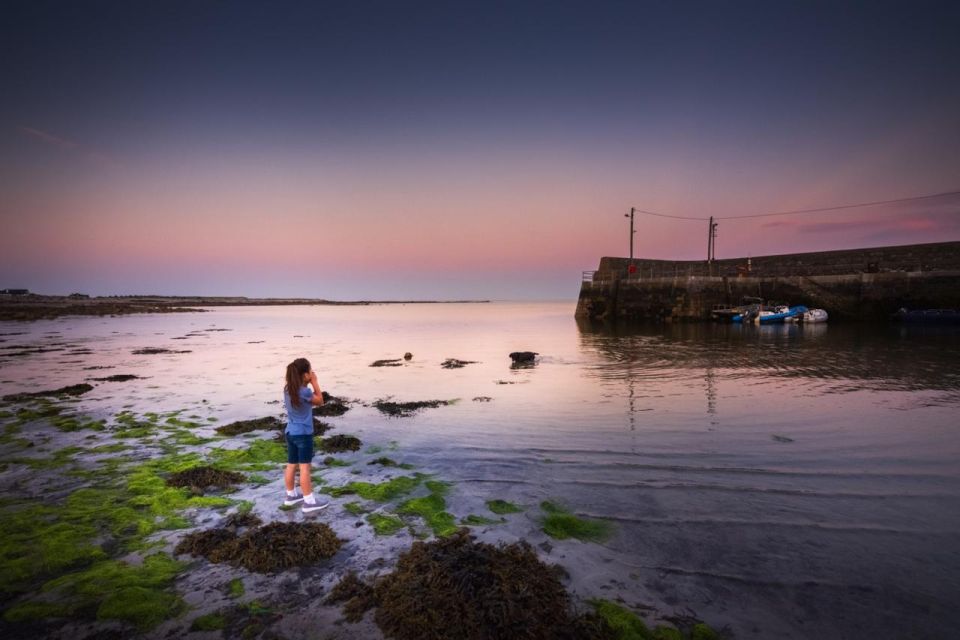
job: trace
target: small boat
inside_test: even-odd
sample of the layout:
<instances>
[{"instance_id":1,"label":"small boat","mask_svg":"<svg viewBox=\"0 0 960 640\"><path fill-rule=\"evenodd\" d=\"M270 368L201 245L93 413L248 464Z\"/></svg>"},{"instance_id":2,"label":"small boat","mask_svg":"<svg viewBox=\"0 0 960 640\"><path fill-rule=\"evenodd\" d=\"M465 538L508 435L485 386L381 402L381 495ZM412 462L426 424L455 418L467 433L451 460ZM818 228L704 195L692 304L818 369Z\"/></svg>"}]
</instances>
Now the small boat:
<instances>
[{"instance_id":1,"label":"small boat","mask_svg":"<svg viewBox=\"0 0 960 640\"><path fill-rule=\"evenodd\" d=\"M743 322L743 316L753 310L761 308L763 304L763 299L758 297L744 296L739 305L721 304L714 305L711 311L711 315L713 319L723 322Z\"/></svg>"},{"instance_id":2,"label":"small boat","mask_svg":"<svg viewBox=\"0 0 960 640\"><path fill-rule=\"evenodd\" d=\"M774 311L768 312L761 312L755 321L759 324L771 324L795 321L809 310L803 305L798 305L793 307L781 306Z\"/></svg>"},{"instance_id":3,"label":"small boat","mask_svg":"<svg viewBox=\"0 0 960 640\"><path fill-rule=\"evenodd\" d=\"M711 314L714 320L725 322L731 322L735 316L742 314L745 310L743 306L735 306L717 305L712 309Z\"/></svg>"},{"instance_id":4,"label":"small boat","mask_svg":"<svg viewBox=\"0 0 960 640\"><path fill-rule=\"evenodd\" d=\"M892 315L893 320L909 323L936 324L960 324L960 311L953 309L938 309L910 310L902 308Z\"/></svg>"},{"instance_id":5,"label":"small boat","mask_svg":"<svg viewBox=\"0 0 960 640\"><path fill-rule=\"evenodd\" d=\"M805 306L799 305L792 307L785 305L781 305L771 308L760 305L753 305L742 313L733 317L731 322L740 323L773 324L796 321L798 317L807 312L808 310Z\"/></svg>"},{"instance_id":6,"label":"small boat","mask_svg":"<svg viewBox=\"0 0 960 640\"><path fill-rule=\"evenodd\" d=\"M823 309L810 309L800 316L799 321L805 324L828 322L828 313Z\"/></svg>"}]
</instances>

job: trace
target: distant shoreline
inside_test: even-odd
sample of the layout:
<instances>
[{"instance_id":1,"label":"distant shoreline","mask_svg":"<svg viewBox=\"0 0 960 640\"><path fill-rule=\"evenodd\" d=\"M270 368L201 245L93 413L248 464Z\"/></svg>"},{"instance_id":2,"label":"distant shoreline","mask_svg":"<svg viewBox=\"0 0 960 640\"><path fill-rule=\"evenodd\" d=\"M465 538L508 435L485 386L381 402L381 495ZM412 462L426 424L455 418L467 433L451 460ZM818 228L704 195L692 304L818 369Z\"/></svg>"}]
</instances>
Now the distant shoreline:
<instances>
[{"instance_id":1,"label":"distant shoreline","mask_svg":"<svg viewBox=\"0 0 960 640\"><path fill-rule=\"evenodd\" d=\"M165 296L143 295L86 297L76 296L54 296L34 294L20 295L0 295L0 321L29 321L70 316L110 316L143 313L198 313L207 311L203 307L234 306L354 306L401 304L488 304L490 300L381 300L337 301L303 298L253 298L238 296Z\"/></svg>"}]
</instances>

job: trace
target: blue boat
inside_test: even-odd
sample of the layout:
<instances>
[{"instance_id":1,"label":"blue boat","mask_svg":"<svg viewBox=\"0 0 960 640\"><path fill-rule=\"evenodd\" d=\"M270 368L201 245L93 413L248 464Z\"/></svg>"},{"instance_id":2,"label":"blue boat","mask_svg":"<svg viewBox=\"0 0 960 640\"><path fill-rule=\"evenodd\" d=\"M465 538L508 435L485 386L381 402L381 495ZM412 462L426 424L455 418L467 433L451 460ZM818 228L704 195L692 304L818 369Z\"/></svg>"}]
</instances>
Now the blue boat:
<instances>
[{"instance_id":1,"label":"blue boat","mask_svg":"<svg viewBox=\"0 0 960 640\"><path fill-rule=\"evenodd\" d=\"M759 305L754 306L737 315L732 318L732 322L737 323L742 323L775 324L798 320L808 311L807 307L799 305L793 307L781 306L776 308L776 310L768 310Z\"/></svg>"}]
</instances>

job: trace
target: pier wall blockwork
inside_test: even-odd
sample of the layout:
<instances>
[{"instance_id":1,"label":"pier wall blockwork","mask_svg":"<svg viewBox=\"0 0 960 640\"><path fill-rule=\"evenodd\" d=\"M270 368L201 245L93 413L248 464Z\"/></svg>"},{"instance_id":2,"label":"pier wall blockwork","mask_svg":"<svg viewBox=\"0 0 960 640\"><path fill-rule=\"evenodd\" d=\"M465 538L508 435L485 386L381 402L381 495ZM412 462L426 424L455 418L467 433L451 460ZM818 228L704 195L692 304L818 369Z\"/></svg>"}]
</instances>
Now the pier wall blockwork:
<instances>
[{"instance_id":1,"label":"pier wall blockwork","mask_svg":"<svg viewBox=\"0 0 960 640\"><path fill-rule=\"evenodd\" d=\"M629 259L605 257L600 260L600 269L583 281L576 314L580 318L596 320L675 321L707 321L714 306L739 304L744 296L757 296L766 300L826 309L832 318L865 320L886 319L899 308L960 308L960 242L755 257L737 259L715 260L711 268L705 261L673 261L634 259L634 272L628 272Z\"/></svg>"}]
</instances>

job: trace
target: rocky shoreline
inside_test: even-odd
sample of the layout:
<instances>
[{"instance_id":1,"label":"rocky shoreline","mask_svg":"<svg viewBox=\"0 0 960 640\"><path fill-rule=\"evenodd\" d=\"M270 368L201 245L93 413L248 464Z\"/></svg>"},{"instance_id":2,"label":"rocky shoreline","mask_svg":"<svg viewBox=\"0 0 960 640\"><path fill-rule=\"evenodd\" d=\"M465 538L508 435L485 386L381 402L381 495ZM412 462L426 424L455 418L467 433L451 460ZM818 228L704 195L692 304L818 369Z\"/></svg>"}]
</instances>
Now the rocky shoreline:
<instances>
[{"instance_id":1,"label":"rocky shoreline","mask_svg":"<svg viewBox=\"0 0 960 640\"><path fill-rule=\"evenodd\" d=\"M718 640L728 636L693 618L676 619L645 609L644 621L623 602L572 591L568 570L554 560L576 561L571 555L550 556L554 544L492 539L488 531L522 517L553 541L598 544L610 537L614 523L575 514L558 503L514 504L493 495L481 496L482 504L465 498L456 484L405 460L410 455L395 442L367 445L345 432L328 437L324 432L337 426L315 421L316 450L329 454L312 474L315 488L331 505L324 518L307 518L277 500L285 447L275 439L284 422L272 415L220 425L205 399L174 411L89 416L75 403L94 386L78 384L47 391L6 395L0 398L0 482L5 498L0 507L0 536L4 541L0 575L0 632L7 638L179 637L192 632L213 632L221 637L280 640L323 632L325 638L419 638L603 640ZM340 406L337 417L359 402L327 395L328 407ZM447 403L424 401L396 406L434 409Z\"/></svg>"},{"instance_id":2,"label":"rocky shoreline","mask_svg":"<svg viewBox=\"0 0 960 640\"><path fill-rule=\"evenodd\" d=\"M144 313L164 313L203 312L208 310L200 307L238 306L324 305L329 306L350 306L402 304L488 303L488 300L462 300L440 301L433 300L343 301L303 298L258 298L215 296L152 296L146 295L89 297L75 294L68 296L54 296L34 294L20 295L0 295L0 321L29 321L67 316L111 316Z\"/></svg>"}]
</instances>

